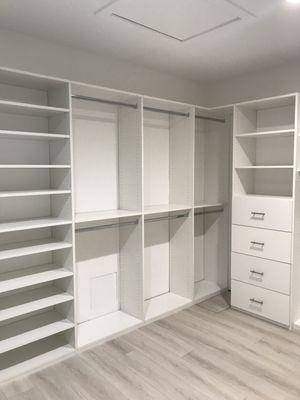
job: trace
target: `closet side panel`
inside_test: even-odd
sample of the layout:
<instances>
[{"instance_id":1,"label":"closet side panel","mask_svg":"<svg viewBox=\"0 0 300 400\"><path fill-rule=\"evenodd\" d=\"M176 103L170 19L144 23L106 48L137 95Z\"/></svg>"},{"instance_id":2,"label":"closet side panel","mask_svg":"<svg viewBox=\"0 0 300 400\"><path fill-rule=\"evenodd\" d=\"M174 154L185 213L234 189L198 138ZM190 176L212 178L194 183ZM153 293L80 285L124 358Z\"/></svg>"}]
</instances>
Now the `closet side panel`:
<instances>
[{"instance_id":1,"label":"closet side panel","mask_svg":"<svg viewBox=\"0 0 300 400\"><path fill-rule=\"evenodd\" d=\"M230 192L231 145L230 120L226 124L214 123L207 123L207 129L205 155L205 199L224 203L224 211L220 213L207 213L204 218L205 240L205 279L216 282L221 288L226 288L228 283L229 257L230 236L229 231L230 208L229 204Z\"/></svg>"},{"instance_id":2,"label":"closet side panel","mask_svg":"<svg viewBox=\"0 0 300 400\"><path fill-rule=\"evenodd\" d=\"M193 216L191 212L187 218L170 219L170 291L174 294L192 299L194 294L194 259L193 255L194 247L194 231Z\"/></svg>"},{"instance_id":3,"label":"closet side panel","mask_svg":"<svg viewBox=\"0 0 300 400\"><path fill-rule=\"evenodd\" d=\"M79 102L74 101L73 112L73 143L74 175L75 208L77 213L103 210L118 209L118 165L117 142L117 114L115 109L111 106L95 104L87 102Z\"/></svg>"},{"instance_id":4,"label":"closet side panel","mask_svg":"<svg viewBox=\"0 0 300 400\"><path fill-rule=\"evenodd\" d=\"M142 100L139 98L138 105L138 110L124 107L119 107L119 191L119 208L129 210L142 210Z\"/></svg>"},{"instance_id":5,"label":"closet side panel","mask_svg":"<svg viewBox=\"0 0 300 400\"><path fill-rule=\"evenodd\" d=\"M192 205L194 198L194 146L195 124L195 111L192 107L187 110L189 113L189 117L174 116L170 115L170 204L177 204Z\"/></svg>"},{"instance_id":6,"label":"closet side panel","mask_svg":"<svg viewBox=\"0 0 300 400\"><path fill-rule=\"evenodd\" d=\"M119 252L120 256L119 260L120 270L120 309L125 312L139 319L143 319L143 253L142 230L142 218L140 218L137 225L125 226L120 228L119 239Z\"/></svg>"}]
</instances>

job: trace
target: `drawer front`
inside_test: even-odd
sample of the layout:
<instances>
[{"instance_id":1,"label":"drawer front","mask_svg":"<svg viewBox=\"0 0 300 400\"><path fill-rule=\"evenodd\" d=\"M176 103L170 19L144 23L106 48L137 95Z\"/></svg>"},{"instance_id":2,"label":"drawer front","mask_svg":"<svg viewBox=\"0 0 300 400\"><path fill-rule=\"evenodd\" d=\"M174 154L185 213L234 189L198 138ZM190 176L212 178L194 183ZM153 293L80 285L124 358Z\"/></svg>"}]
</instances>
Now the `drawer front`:
<instances>
[{"instance_id":1,"label":"drawer front","mask_svg":"<svg viewBox=\"0 0 300 400\"><path fill-rule=\"evenodd\" d=\"M259 257L291 264L291 233L248 227L233 225L232 228L232 251L235 252Z\"/></svg>"},{"instance_id":2,"label":"drawer front","mask_svg":"<svg viewBox=\"0 0 300 400\"><path fill-rule=\"evenodd\" d=\"M273 199L270 197L266 198L262 197L256 197L236 196L233 198L232 213L232 220L233 224L249 226L269 229L280 230L290 232L292 231L292 205L293 203L291 199Z\"/></svg>"},{"instance_id":3,"label":"drawer front","mask_svg":"<svg viewBox=\"0 0 300 400\"><path fill-rule=\"evenodd\" d=\"M274 321L284 325L289 325L290 321L289 310L290 297L286 295L268 290L244 283L232 280L231 285L231 304L232 306Z\"/></svg>"},{"instance_id":4,"label":"drawer front","mask_svg":"<svg viewBox=\"0 0 300 400\"><path fill-rule=\"evenodd\" d=\"M290 264L267 260L251 256L236 253L232 253L231 264L231 270L232 278L239 281L283 293L289 295L290 293Z\"/></svg>"}]
</instances>

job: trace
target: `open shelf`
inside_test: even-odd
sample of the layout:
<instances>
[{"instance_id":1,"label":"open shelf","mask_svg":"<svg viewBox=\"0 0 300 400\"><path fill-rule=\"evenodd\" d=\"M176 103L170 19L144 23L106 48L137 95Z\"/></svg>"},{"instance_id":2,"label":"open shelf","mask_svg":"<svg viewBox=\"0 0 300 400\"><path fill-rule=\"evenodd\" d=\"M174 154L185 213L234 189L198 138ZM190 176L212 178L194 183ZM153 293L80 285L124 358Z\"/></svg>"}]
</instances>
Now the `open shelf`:
<instances>
[{"instance_id":1,"label":"open shelf","mask_svg":"<svg viewBox=\"0 0 300 400\"><path fill-rule=\"evenodd\" d=\"M23 315L27 314L73 300L73 296L72 295L57 288L53 286L48 286L23 292L19 292L12 295L8 295L1 297L0 312L0 322Z\"/></svg>"},{"instance_id":2,"label":"open shelf","mask_svg":"<svg viewBox=\"0 0 300 400\"><path fill-rule=\"evenodd\" d=\"M30 286L52 281L69 277L73 275L72 271L65 268L62 268L55 265L43 265L29 268L24 268L20 270L13 271L0 274L0 293L3 293L18 289L24 288Z\"/></svg>"},{"instance_id":3,"label":"open shelf","mask_svg":"<svg viewBox=\"0 0 300 400\"><path fill-rule=\"evenodd\" d=\"M143 324L142 321L128 314L121 311L115 311L117 312L110 313L101 317L93 319L82 324L79 324L78 330L79 334L78 335L79 339L78 346L81 347L97 341L102 341L110 339L114 337L114 335L124 333Z\"/></svg>"},{"instance_id":4,"label":"open shelf","mask_svg":"<svg viewBox=\"0 0 300 400\"><path fill-rule=\"evenodd\" d=\"M109 210L105 211L96 211L92 212L76 213L75 218L75 223L78 224L89 222L103 221L107 220L120 219L128 217L140 216L141 212L136 211L122 210Z\"/></svg>"},{"instance_id":5,"label":"open shelf","mask_svg":"<svg viewBox=\"0 0 300 400\"><path fill-rule=\"evenodd\" d=\"M0 342L0 354L4 353L29 344L56 334L73 328L74 324L56 311L49 311L47 312L29 317L5 326L5 325L1 327Z\"/></svg>"},{"instance_id":6,"label":"open shelf","mask_svg":"<svg viewBox=\"0 0 300 400\"><path fill-rule=\"evenodd\" d=\"M14 130L0 130L0 138L27 140L25 139L32 140L66 140L70 139L70 135L65 134L36 132L30 132Z\"/></svg>"},{"instance_id":7,"label":"open shelf","mask_svg":"<svg viewBox=\"0 0 300 400\"><path fill-rule=\"evenodd\" d=\"M294 136L295 130L293 129L282 129L277 130L267 131L254 132L239 134L235 135L236 138L264 138L281 137L279 136L286 137L290 137Z\"/></svg>"},{"instance_id":8,"label":"open shelf","mask_svg":"<svg viewBox=\"0 0 300 400\"><path fill-rule=\"evenodd\" d=\"M16 114L27 115L47 117L55 116L55 115L63 113L68 113L70 109L49 106L26 103L11 101L4 100L0 100L0 113Z\"/></svg>"},{"instance_id":9,"label":"open shelf","mask_svg":"<svg viewBox=\"0 0 300 400\"><path fill-rule=\"evenodd\" d=\"M59 218L54 217L50 218L38 218L26 220L22 220L6 222L0 222L0 233L4 233L18 231L34 229L49 227L59 226L72 224L72 220L70 220Z\"/></svg>"},{"instance_id":10,"label":"open shelf","mask_svg":"<svg viewBox=\"0 0 300 400\"><path fill-rule=\"evenodd\" d=\"M205 299L218 294L222 292L222 290L218 284L216 282L207 280L201 280L203 281L196 282L194 287L195 293L195 298L194 296L195 301L205 300Z\"/></svg>"},{"instance_id":11,"label":"open shelf","mask_svg":"<svg viewBox=\"0 0 300 400\"><path fill-rule=\"evenodd\" d=\"M15 244L4 245L0 247L0 260L4 260L12 258L25 256L54 251L70 248L72 247L72 244L67 242L53 239L43 239L39 240L35 240L13 243Z\"/></svg>"},{"instance_id":12,"label":"open shelf","mask_svg":"<svg viewBox=\"0 0 300 400\"><path fill-rule=\"evenodd\" d=\"M65 340L57 335L55 335L48 338L18 348L6 353L5 357L1 357L0 362L0 379L2 383L13 378L22 376L24 374L38 370L43 366L53 363L72 355L74 352L74 348Z\"/></svg>"},{"instance_id":13,"label":"open shelf","mask_svg":"<svg viewBox=\"0 0 300 400\"><path fill-rule=\"evenodd\" d=\"M192 301L187 298L179 296L173 293L169 292L145 301L145 306L144 304L145 312L145 320L148 321L179 310L184 307Z\"/></svg>"},{"instance_id":14,"label":"open shelf","mask_svg":"<svg viewBox=\"0 0 300 400\"><path fill-rule=\"evenodd\" d=\"M192 207L188 205L180 204L162 204L160 205L154 205L146 206L145 205L143 214L148 215L152 214L156 214L170 212L181 211L190 210Z\"/></svg>"},{"instance_id":15,"label":"open shelf","mask_svg":"<svg viewBox=\"0 0 300 400\"><path fill-rule=\"evenodd\" d=\"M52 164L6 164L0 164L0 169L70 169L71 167L70 165L60 164L62 165L56 164L58 165Z\"/></svg>"},{"instance_id":16,"label":"open shelf","mask_svg":"<svg viewBox=\"0 0 300 400\"><path fill-rule=\"evenodd\" d=\"M194 205L194 209L207 209L211 208L220 207L224 206L224 203L222 202L204 201L199 201Z\"/></svg>"},{"instance_id":17,"label":"open shelf","mask_svg":"<svg viewBox=\"0 0 300 400\"><path fill-rule=\"evenodd\" d=\"M48 189L42 189L44 190L33 190L13 191L14 190L6 191L0 191L0 198L20 197L41 196L56 195L71 194L71 190Z\"/></svg>"},{"instance_id":18,"label":"open shelf","mask_svg":"<svg viewBox=\"0 0 300 400\"><path fill-rule=\"evenodd\" d=\"M293 165L249 165L247 166L236 166L235 169L293 169Z\"/></svg>"}]
</instances>

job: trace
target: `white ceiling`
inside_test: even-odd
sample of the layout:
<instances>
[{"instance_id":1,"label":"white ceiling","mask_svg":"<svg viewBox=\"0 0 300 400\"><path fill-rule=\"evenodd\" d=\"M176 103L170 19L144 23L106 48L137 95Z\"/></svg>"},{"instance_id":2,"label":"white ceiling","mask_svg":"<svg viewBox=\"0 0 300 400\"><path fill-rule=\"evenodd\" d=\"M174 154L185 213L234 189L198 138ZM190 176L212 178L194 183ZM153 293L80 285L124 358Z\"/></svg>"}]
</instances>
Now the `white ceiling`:
<instances>
[{"instance_id":1,"label":"white ceiling","mask_svg":"<svg viewBox=\"0 0 300 400\"><path fill-rule=\"evenodd\" d=\"M0 0L0 27L28 34L77 48L82 48L102 55L107 54L155 69L170 72L184 77L201 81L227 77L269 66L273 66L291 59L299 58L300 44L300 5L289 4L284 0L25 0Z\"/></svg>"}]
</instances>

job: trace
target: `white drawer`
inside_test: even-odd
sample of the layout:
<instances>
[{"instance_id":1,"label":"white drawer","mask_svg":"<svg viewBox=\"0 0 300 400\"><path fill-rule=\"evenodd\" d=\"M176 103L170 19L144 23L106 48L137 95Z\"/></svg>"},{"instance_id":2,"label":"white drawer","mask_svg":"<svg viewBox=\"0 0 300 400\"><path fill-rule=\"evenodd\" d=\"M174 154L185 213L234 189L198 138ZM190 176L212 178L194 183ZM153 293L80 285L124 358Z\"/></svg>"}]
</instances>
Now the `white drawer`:
<instances>
[{"instance_id":1,"label":"white drawer","mask_svg":"<svg viewBox=\"0 0 300 400\"><path fill-rule=\"evenodd\" d=\"M248 284L232 280L231 285L231 306L253 313L262 317L266 318L284 325L289 325L289 311L290 297L286 295L275 292Z\"/></svg>"},{"instance_id":2,"label":"white drawer","mask_svg":"<svg viewBox=\"0 0 300 400\"><path fill-rule=\"evenodd\" d=\"M232 222L233 224L264 228L292 232L292 205L293 203L291 199L278 198L255 196L237 196L233 197L232 212Z\"/></svg>"},{"instance_id":3,"label":"white drawer","mask_svg":"<svg viewBox=\"0 0 300 400\"><path fill-rule=\"evenodd\" d=\"M248 227L233 225L232 228L232 251L235 252L283 262L287 263L291 263L291 233Z\"/></svg>"},{"instance_id":4,"label":"white drawer","mask_svg":"<svg viewBox=\"0 0 300 400\"><path fill-rule=\"evenodd\" d=\"M284 294L290 294L290 264L273 261L237 253L232 253L231 264L231 274L233 279L268 289L280 292Z\"/></svg>"}]
</instances>

